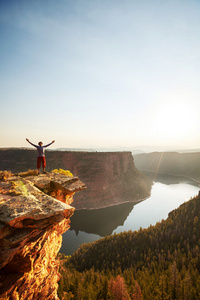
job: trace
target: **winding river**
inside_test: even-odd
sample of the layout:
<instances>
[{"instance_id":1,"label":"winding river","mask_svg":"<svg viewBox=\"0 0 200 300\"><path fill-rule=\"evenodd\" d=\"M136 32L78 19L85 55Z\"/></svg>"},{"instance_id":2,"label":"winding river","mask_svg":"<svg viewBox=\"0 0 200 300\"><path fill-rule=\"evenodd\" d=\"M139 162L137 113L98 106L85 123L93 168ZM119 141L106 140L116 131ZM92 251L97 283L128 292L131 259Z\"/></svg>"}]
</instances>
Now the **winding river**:
<instances>
[{"instance_id":1,"label":"winding river","mask_svg":"<svg viewBox=\"0 0 200 300\"><path fill-rule=\"evenodd\" d=\"M161 175L157 177L152 188L150 197L143 201L134 205L133 203L127 203L102 209L88 210L76 210L74 214L71 218L71 228L63 236L63 242L60 251L66 255L70 255L77 250L80 245L84 243L92 242L99 239L104 236L130 230L138 230L140 227L145 228L155 224L163 219L167 218L169 212L177 208L182 204L198 194L200 188L192 181L186 178L161 174Z\"/></svg>"}]
</instances>

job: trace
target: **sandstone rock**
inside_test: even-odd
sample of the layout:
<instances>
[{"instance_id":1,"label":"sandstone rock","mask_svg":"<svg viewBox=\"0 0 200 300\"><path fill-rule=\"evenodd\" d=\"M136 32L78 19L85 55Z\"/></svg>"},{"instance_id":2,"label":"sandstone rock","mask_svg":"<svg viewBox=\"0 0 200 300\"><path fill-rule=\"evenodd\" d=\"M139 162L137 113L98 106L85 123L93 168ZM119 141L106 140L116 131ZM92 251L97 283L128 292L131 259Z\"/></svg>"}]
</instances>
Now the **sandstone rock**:
<instances>
[{"instance_id":1,"label":"sandstone rock","mask_svg":"<svg viewBox=\"0 0 200 300\"><path fill-rule=\"evenodd\" d=\"M25 299L58 299L57 294L58 280L61 278L58 271L59 267L59 263L56 258L62 243L62 235L70 226L70 216L74 213L74 208L69 205L66 200L72 201L72 197L75 191L87 188L78 178L69 178L65 176L57 174L48 173L40 176L28 176L24 177L16 176L1 176L0 187L0 246L1 250L0 255L0 299L24 300ZM47 194L62 194L62 202Z\"/></svg>"}]
</instances>

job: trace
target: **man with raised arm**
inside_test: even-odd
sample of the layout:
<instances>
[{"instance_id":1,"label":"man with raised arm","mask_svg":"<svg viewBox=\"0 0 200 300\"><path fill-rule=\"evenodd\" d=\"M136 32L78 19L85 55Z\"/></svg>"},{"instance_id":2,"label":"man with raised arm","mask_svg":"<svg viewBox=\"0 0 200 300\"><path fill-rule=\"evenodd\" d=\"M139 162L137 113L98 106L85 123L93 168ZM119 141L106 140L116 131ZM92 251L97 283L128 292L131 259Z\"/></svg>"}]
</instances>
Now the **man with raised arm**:
<instances>
[{"instance_id":1,"label":"man with raised arm","mask_svg":"<svg viewBox=\"0 0 200 300\"><path fill-rule=\"evenodd\" d=\"M43 146L43 143L41 142L38 143L38 145L36 145L30 142L29 139L26 138L27 142L28 142L33 146L37 148L38 155L37 158L37 163L38 175L40 172L40 167L42 162L43 173L45 173L46 162L45 155L45 149L43 149L49 146L55 142L55 140L54 140L50 143L46 145Z\"/></svg>"}]
</instances>

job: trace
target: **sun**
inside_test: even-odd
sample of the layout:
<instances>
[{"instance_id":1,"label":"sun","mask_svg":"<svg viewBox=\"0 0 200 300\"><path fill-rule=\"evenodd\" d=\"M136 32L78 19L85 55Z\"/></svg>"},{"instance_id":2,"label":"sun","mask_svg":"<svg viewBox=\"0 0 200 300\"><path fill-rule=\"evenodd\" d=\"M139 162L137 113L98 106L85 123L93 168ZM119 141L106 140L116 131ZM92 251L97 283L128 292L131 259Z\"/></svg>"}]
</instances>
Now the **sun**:
<instances>
[{"instance_id":1,"label":"sun","mask_svg":"<svg viewBox=\"0 0 200 300\"><path fill-rule=\"evenodd\" d=\"M195 125L195 119L196 113L194 109L190 103L179 100L180 101L170 101L160 105L156 111L154 125L156 126L155 131L162 137L166 139L172 140L181 139L190 135L191 131Z\"/></svg>"}]
</instances>

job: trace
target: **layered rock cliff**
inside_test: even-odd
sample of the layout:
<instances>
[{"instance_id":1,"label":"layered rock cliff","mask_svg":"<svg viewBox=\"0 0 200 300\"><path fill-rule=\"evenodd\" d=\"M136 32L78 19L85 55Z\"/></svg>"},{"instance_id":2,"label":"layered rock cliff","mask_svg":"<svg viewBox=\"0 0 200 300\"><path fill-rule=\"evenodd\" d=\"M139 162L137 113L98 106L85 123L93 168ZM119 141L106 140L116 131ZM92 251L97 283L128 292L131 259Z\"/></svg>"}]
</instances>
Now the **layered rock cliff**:
<instances>
[{"instance_id":1,"label":"layered rock cliff","mask_svg":"<svg viewBox=\"0 0 200 300\"><path fill-rule=\"evenodd\" d=\"M127 202L131 202L136 203L150 196L152 181L138 171L134 164L134 161L131 152L82 152L60 151L46 151L47 170L58 168L67 169L71 171L73 175L81 178L87 186L87 190L77 196L75 194L73 206L77 209L81 209L85 208L89 209L100 208ZM36 150L10 149L7 150L0 150L0 169L9 169L16 172L27 170L35 167L36 161Z\"/></svg>"},{"instance_id":2,"label":"layered rock cliff","mask_svg":"<svg viewBox=\"0 0 200 300\"><path fill-rule=\"evenodd\" d=\"M70 226L70 216L74 213L74 208L70 206L75 192L86 188L85 184L77 178L68 177L59 174L49 173L36 176L25 173L14 175L8 172L0 172L0 272L0 299L24 300L27 299L58 299L57 294L57 289L60 276L58 271L59 267L59 263L56 258L62 242L62 235Z\"/></svg>"}]
</instances>

